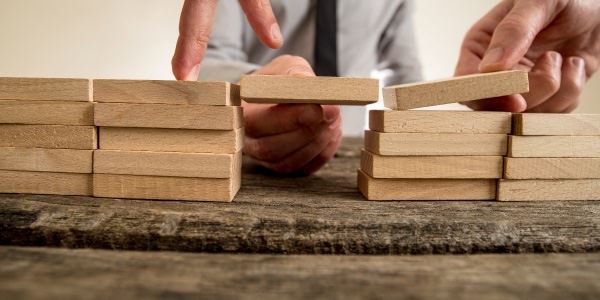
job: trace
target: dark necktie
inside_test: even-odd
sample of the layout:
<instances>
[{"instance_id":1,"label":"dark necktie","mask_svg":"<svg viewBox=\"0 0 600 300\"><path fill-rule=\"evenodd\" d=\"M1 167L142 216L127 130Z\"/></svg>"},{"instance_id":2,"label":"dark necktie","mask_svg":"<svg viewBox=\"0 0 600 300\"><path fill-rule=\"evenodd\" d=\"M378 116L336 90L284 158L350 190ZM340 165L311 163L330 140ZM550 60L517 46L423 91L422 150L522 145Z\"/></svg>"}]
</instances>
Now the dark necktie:
<instances>
[{"instance_id":1,"label":"dark necktie","mask_svg":"<svg viewBox=\"0 0 600 300\"><path fill-rule=\"evenodd\" d=\"M316 0L316 33L314 55L315 72L317 76L338 76L337 61L337 23L336 8L337 0Z\"/></svg>"}]
</instances>

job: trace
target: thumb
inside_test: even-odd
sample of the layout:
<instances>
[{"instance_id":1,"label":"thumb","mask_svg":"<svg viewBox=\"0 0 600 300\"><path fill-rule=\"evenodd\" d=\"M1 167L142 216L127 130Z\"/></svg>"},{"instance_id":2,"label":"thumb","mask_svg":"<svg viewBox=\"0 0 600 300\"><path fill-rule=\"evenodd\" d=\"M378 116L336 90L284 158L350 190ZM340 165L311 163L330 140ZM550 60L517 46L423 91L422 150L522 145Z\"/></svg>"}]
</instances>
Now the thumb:
<instances>
[{"instance_id":1,"label":"thumb","mask_svg":"<svg viewBox=\"0 0 600 300\"><path fill-rule=\"evenodd\" d=\"M524 56L530 47L538 33L546 27L556 16L560 10L559 5L553 0L531 0L527 1L515 1L514 6L502 20L498 24L494 31L488 48L479 66L480 72L488 72L508 70L514 67Z\"/></svg>"}]
</instances>

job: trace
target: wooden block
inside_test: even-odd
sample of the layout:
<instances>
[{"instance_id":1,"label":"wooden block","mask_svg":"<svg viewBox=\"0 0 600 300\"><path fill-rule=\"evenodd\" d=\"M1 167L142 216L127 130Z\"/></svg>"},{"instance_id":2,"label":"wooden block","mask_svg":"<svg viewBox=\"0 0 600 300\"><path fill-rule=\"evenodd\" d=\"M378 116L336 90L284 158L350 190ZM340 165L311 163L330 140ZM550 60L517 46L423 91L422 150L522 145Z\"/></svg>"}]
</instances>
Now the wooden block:
<instances>
[{"instance_id":1,"label":"wooden block","mask_svg":"<svg viewBox=\"0 0 600 300\"><path fill-rule=\"evenodd\" d=\"M92 174L66 173L41 172L19 171L14 171L0 170L0 193L15 193L38 194L76 195L92 196Z\"/></svg>"},{"instance_id":2,"label":"wooden block","mask_svg":"<svg viewBox=\"0 0 600 300\"><path fill-rule=\"evenodd\" d=\"M26 78L0 77L0 100L47 100L70 101L82 101L87 102L91 101L91 81L88 79L49 78Z\"/></svg>"},{"instance_id":3,"label":"wooden block","mask_svg":"<svg viewBox=\"0 0 600 300\"><path fill-rule=\"evenodd\" d=\"M484 179L374 179L359 169L358 172L358 188L368 200L494 200L496 193L496 180Z\"/></svg>"},{"instance_id":4,"label":"wooden block","mask_svg":"<svg viewBox=\"0 0 600 300\"><path fill-rule=\"evenodd\" d=\"M243 122L242 107L191 105L150 104L106 103L96 103L94 113L95 126L126 127L172 128L181 129L199 129L222 130L231 130L243 127Z\"/></svg>"},{"instance_id":5,"label":"wooden block","mask_svg":"<svg viewBox=\"0 0 600 300\"><path fill-rule=\"evenodd\" d=\"M503 134L441 134L419 133L383 133L365 130L365 149L375 154L393 156L452 156L456 155L463 156L504 156L507 152L507 135Z\"/></svg>"},{"instance_id":6,"label":"wooden block","mask_svg":"<svg viewBox=\"0 0 600 300\"><path fill-rule=\"evenodd\" d=\"M502 201L536 201L559 200L600 200L600 179L594 179L557 180L513 180L501 179L498 183L498 195L497 200Z\"/></svg>"},{"instance_id":7,"label":"wooden block","mask_svg":"<svg viewBox=\"0 0 600 300\"><path fill-rule=\"evenodd\" d=\"M508 157L571 157L575 158L580 157L600 157L600 136L509 136L509 146Z\"/></svg>"},{"instance_id":8,"label":"wooden block","mask_svg":"<svg viewBox=\"0 0 600 300\"><path fill-rule=\"evenodd\" d=\"M600 114L549 114L525 113L523 114L515 114L513 118L514 124L514 135L520 135L549 136L596 136L600 135Z\"/></svg>"},{"instance_id":9,"label":"wooden block","mask_svg":"<svg viewBox=\"0 0 600 300\"><path fill-rule=\"evenodd\" d=\"M511 131L511 113L501 112L449 111L421 110L399 111L395 110L371 110L369 113L369 128L374 131L390 133L444 133L467 134L509 134Z\"/></svg>"},{"instance_id":10,"label":"wooden block","mask_svg":"<svg viewBox=\"0 0 600 300\"><path fill-rule=\"evenodd\" d=\"M126 80L96 79L93 81L94 89L94 102L103 102L140 103L148 104L150 103L159 104L183 104L229 106L241 106L241 101L239 95L239 86L226 82L194 81L138 80Z\"/></svg>"},{"instance_id":11,"label":"wooden block","mask_svg":"<svg viewBox=\"0 0 600 300\"><path fill-rule=\"evenodd\" d=\"M225 179L213 178L166 177L127 175L99 174L94 174L94 184L93 193L95 197L122 198L145 199L170 200L211 201L229 202L232 201L240 187L240 173L233 177Z\"/></svg>"},{"instance_id":12,"label":"wooden block","mask_svg":"<svg viewBox=\"0 0 600 300\"><path fill-rule=\"evenodd\" d=\"M52 125L28 125L6 124L0 124L0 147L37 148L64 149L71 149L92 150L97 148L97 138L96 127L92 126L74 126Z\"/></svg>"},{"instance_id":13,"label":"wooden block","mask_svg":"<svg viewBox=\"0 0 600 300\"><path fill-rule=\"evenodd\" d=\"M92 150L56 149L32 148L22 148L4 147L0 149L0 170L12 170L44 172L73 173L92 173Z\"/></svg>"},{"instance_id":14,"label":"wooden block","mask_svg":"<svg viewBox=\"0 0 600 300\"><path fill-rule=\"evenodd\" d=\"M23 124L56 125L94 125L94 120L93 116L94 108L94 104L90 102L40 101L0 100L0 123Z\"/></svg>"},{"instance_id":15,"label":"wooden block","mask_svg":"<svg viewBox=\"0 0 600 300\"><path fill-rule=\"evenodd\" d=\"M111 174L138 175L182 177L215 178L230 178L241 172L242 155L240 150L235 154L217 154L195 153L167 152L131 151L101 150L94 151L94 173Z\"/></svg>"},{"instance_id":16,"label":"wooden block","mask_svg":"<svg viewBox=\"0 0 600 300\"><path fill-rule=\"evenodd\" d=\"M504 158L504 167L504 179L600 179L600 158Z\"/></svg>"},{"instance_id":17,"label":"wooden block","mask_svg":"<svg viewBox=\"0 0 600 300\"><path fill-rule=\"evenodd\" d=\"M385 106L392 109L403 110L459 102L491 98L522 93L527 93L529 90L528 75L526 70L518 70L514 71L508 71L461 76L448 79L416 83L387 87L383 88L383 97Z\"/></svg>"},{"instance_id":18,"label":"wooden block","mask_svg":"<svg viewBox=\"0 0 600 300\"><path fill-rule=\"evenodd\" d=\"M145 128L130 128L108 127L100 127L100 149L105 150L151 151L160 152L178 152L201 153L215 153L234 154L243 148L244 138L244 132L243 128L231 131L201 130L179 129Z\"/></svg>"},{"instance_id":19,"label":"wooden block","mask_svg":"<svg viewBox=\"0 0 600 300\"><path fill-rule=\"evenodd\" d=\"M243 75L240 82L241 88L241 98L247 102L254 103L308 103L325 104L348 105L364 105L377 102L379 95L379 79L363 78L323 77L285 76L263 75Z\"/></svg>"},{"instance_id":20,"label":"wooden block","mask_svg":"<svg viewBox=\"0 0 600 300\"><path fill-rule=\"evenodd\" d=\"M361 152L361 170L370 176L376 178L395 178L418 179L497 179L502 178L503 172L503 157L499 156L379 156L364 150Z\"/></svg>"}]
</instances>

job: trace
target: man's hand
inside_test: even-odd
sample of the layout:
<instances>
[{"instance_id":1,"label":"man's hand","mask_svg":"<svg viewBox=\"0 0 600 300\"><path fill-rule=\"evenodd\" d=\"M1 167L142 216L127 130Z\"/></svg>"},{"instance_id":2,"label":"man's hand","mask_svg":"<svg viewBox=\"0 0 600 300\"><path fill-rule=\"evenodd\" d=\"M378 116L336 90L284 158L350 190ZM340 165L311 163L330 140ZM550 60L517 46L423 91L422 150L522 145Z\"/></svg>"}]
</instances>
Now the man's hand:
<instances>
[{"instance_id":1,"label":"man's hand","mask_svg":"<svg viewBox=\"0 0 600 300\"><path fill-rule=\"evenodd\" d=\"M504 0L472 27L465 37L455 75L460 75L516 69L526 69L530 71L530 93L485 100L473 101L464 103L475 110L496 110L516 112L569 112L577 107L580 94L587 79L599 68L600 58L600 1L596 0L581 1L573 0Z\"/></svg>"},{"instance_id":2,"label":"man's hand","mask_svg":"<svg viewBox=\"0 0 600 300\"><path fill-rule=\"evenodd\" d=\"M172 61L172 70L177 80L197 80L200 65L203 59L208 43L214 21L218 0L185 0L180 18L179 29L179 35L174 55ZM269 47L274 48L278 48L282 46L283 40L277 21L273 13L269 0L240 0L239 2L247 17L248 21L260 40Z\"/></svg>"},{"instance_id":3,"label":"man's hand","mask_svg":"<svg viewBox=\"0 0 600 300\"><path fill-rule=\"evenodd\" d=\"M335 105L297 104L253 104L244 102L244 119L246 135L244 146L244 153L252 158L259 164L274 171L286 174L300 171L305 174L311 174L319 169L332 159L339 145L342 136L340 107ZM277 58L267 65L258 70L253 74L268 75L316 76L306 59L299 57L285 55Z\"/></svg>"}]
</instances>

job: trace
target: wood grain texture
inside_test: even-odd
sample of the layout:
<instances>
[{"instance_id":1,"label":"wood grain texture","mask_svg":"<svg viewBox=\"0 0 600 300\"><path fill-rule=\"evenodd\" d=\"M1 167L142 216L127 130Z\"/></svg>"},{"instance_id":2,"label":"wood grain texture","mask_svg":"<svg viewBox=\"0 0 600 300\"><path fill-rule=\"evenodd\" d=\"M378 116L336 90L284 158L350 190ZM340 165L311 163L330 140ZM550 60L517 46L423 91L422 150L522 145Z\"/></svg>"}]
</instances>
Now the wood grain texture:
<instances>
[{"instance_id":1,"label":"wood grain texture","mask_svg":"<svg viewBox=\"0 0 600 300\"><path fill-rule=\"evenodd\" d=\"M382 156L363 150L361 157L361 170L370 176L376 178L435 179L497 179L502 178L503 172L503 157L499 156Z\"/></svg>"},{"instance_id":2,"label":"wood grain texture","mask_svg":"<svg viewBox=\"0 0 600 300\"><path fill-rule=\"evenodd\" d=\"M171 128L180 129L232 130L243 127L242 107L218 106L191 105L153 104L106 103L96 103L94 111L94 121L96 126L121 127Z\"/></svg>"},{"instance_id":3,"label":"wood grain texture","mask_svg":"<svg viewBox=\"0 0 600 300\"><path fill-rule=\"evenodd\" d=\"M219 178L229 178L241 172L241 150L234 154L217 154L195 153L167 152L131 151L99 150L94 151L94 173L157 176L182 177Z\"/></svg>"},{"instance_id":4,"label":"wood grain texture","mask_svg":"<svg viewBox=\"0 0 600 300\"><path fill-rule=\"evenodd\" d=\"M390 133L442 133L465 134L507 134L511 133L511 113L501 112L448 111L428 110L412 110L408 111L386 110L371 110L369 113L369 128L374 131Z\"/></svg>"},{"instance_id":5,"label":"wood grain texture","mask_svg":"<svg viewBox=\"0 0 600 300\"><path fill-rule=\"evenodd\" d=\"M96 127L92 126L74 126L52 125L28 125L6 124L0 124L0 147L38 148L61 149L71 149L92 150L97 148L97 134Z\"/></svg>"},{"instance_id":6,"label":"wood grain texture","mask_svg":"<svg viewBox=\"0 0 600 300\"><path fill-rule=\"evenodd\" d=\"M17 124L61 125L94 125L94 119L93 115L94 109L94 104L90 102L44 101L0 100L0 123Z\"/></svg>"},{"instance_id":7,"label":"wood grain texture","mask_svg":"<svg viewBox=\"0 0 600 300\"><path fill-rule=\"evenodd\" d=\"M72 101L80 101L87 102L91 101L91 80L87 79L51 78L0 77L0 100L45 100Z\"/></svg>"},{"instance_id":8,"label":"wood grain texture","mask_svg":"<svg viewBox=\"0 0 600 300\"><path fill-rule=\"evenodd\" d=\"M240 106L239 89L238 85L225 82L197 81L178 81L156 80L124 80L102 79L96 79L93 81L94 87L94 101L101 102L142 103L147 104L151 103L158 104L183 104L227 106Z\"/></svg>"},{"instance_id":9,"label":"wood grain texture","mask_svg":"<svg viewBox=\"0 0 600 300\"><path fill-rule=\"evenodd\" d=\"M514 130L513 134L518 135L547 136L600 136L600 114L553 114L523 113L513 115L514 126Z\"/></svg>"},{"instance_id":10,"label":"wood grain texture","mask_svg":"<svg viewBox=\"0 0 600 300\"><path fill-rule=\"evenodd\" d=\"M600 253L567 254L411 255L400 256L386 255L377 256L307 255L219 254L169 252L165 251L125 251L81 249L64 249L0 246L0 289L6 299L77 299L84 295L86 299L228 299L281 299L283 294L288 299L439 299L451 294L453 299L467 300L484 298L489 299L594 299L600 295L600 288L597 282L600 275Z\"/></svg>"},{"instance_id":11,"label":"wood grain texture","mask_svg":"<svg viewBox=\"0 0 600 300\"><path fill-rule=\"evenodd\" d=\"M128 175L100 174L94 174L93 193L94 197L122 198L137 199L172 200L205 201L211 201L228 202L232 201L240 187L240 175L239 173L229 178L201 178L146 176Z\"/></svg>"},{"instance_id":12,"label":"wood grain texture","mask_svg":"<svg viewBox=\"0 0 600 300\"><path fill-rule=\"evenodd\" d=\"M213 153L234 154L243 148L244 132L243 128L231 131L203 130L179 129L145 128L100 127L100 149L105 150L153 151L158 152L178 152L201 153Z\"/></svg>"},{"instance_id":13,"label":"wood grain texture","mask_svg":"<svg viewBox=\"0 0 600 300\"><path fill-rule=\"evenodd\" d=\"M570 180L566 179L550 180L515 180L503 179L498 181L498 195L497 199L500 201L560 201L571 200L575 201L586 200L600 200L600 179L580 179Z\"/></svg>"},{"instance_id":14,"label":"wood grain texture","mask_svg":"<svg viewBox=\"0 0 600 300\"><path fill-rule=\"evenodd\" d=\"M509 136L508 157L565 157L570 158L600 157L600 136Z\"/></svg>"},{"instance_id":15,"label":"wood grain texture","mask_svg":"<svg viewBox=\"0 0 600 300\"><path fill-rule=\"evenodd\" d=\"M375 154L393 156L453 156L457 155L462 156L504 156L507 152L507 135L503 134L439 134L417 133L383 133L365 130L365 149Z\"/></svg>"},{"instance_id":16,"label":"wood grain texture","mask_svg":"<svg viewBox=\"0 0 600 300\"><path fill-rule=\"evenodd\" d=\"M14 193L37 194L75 195L92 196L92 174L68 173L40 172L0 170L0 193Z\"/></svg>"},{"instance_id":17,"label":"wood grain texture","mask_svg":"<svg viewBox=\"0 0 600 300\"><path fill-rule=\"evenodd\" d=\"M527 93L529 90L528 75L526 70L518 70L514 71L509 71L461 76L448 79L386 87L383 90L384 105L390 109L403 110L466 101L483 99L523 93Z\"/></svg>"},{"instance_id":18,"label":"wood grain texture","mask_svg":"<svg viewBox=\"0 0 600 300\"><path fill-rule=\"evenodd\" d=\"M427 200L494 200L496 195L496 180L482 179L393 179L381 178L377 179L371 177L359 169L357 183L359 189L367 200L385 201L396 200Z\"/></svg>"},{"instance_id":19,"label":"wood grain texture","mask_svg":"<svg viewBox=\"0 0 600 300\"><path fill-rule=\"evenodd\" d=\"M254 103L305 103L328 104L351 105L364 105L374 103L378 101L379 93L379 82L377 79L365 78L319 77L283 76L267 75L243 75L240 82L241 88L241 98L247 102Z\"/></svg>"},{"instance_id":20,"label":"wood grain texture","mask_svg":"<svg viewBox=\"0 0 600 300\"><path fill-rule=\"evenodd\" d=\"M507 179L600 179L600 158L507 158L504 159L505 168L504 178Z\"/></svg>"},{"instance_id":21,"label":"wood grain texture","mask_svg":"<svg viewBox=\"0 0 600 300\"><path fill-rule=\"evenodd\" d=\"M0 147L0 170L34 171L39 172L79 173L92 173L92 150L56 149Z\"/></svg>"},{"instance_id":22,"label":"wood grain texture","mask_svg":"<svg viewBox=\"0 0 600 300\"><path fill-rule=\"evenodd\" d=\"M100 248L113 250L166 251L226 253L327 254L375 254L385 258L395 254L444 254L519 253L518 258L524 253L577 252L600 252L600 201L497 202L493 201L402 201L390 202L366 201L357 188L357 172L363 140L359 138L344 138L335 158L320 171L311 176L293 177L278 175L260 168L245 156L242 175L243 185L232 204L184 201L146 201L142 200L12 194L0 194L0 245L13 245L76 248ZM536 278L547 278L536 273ZM123 270L119 263L116 268Z\"/></svg>"}]
</instances>

